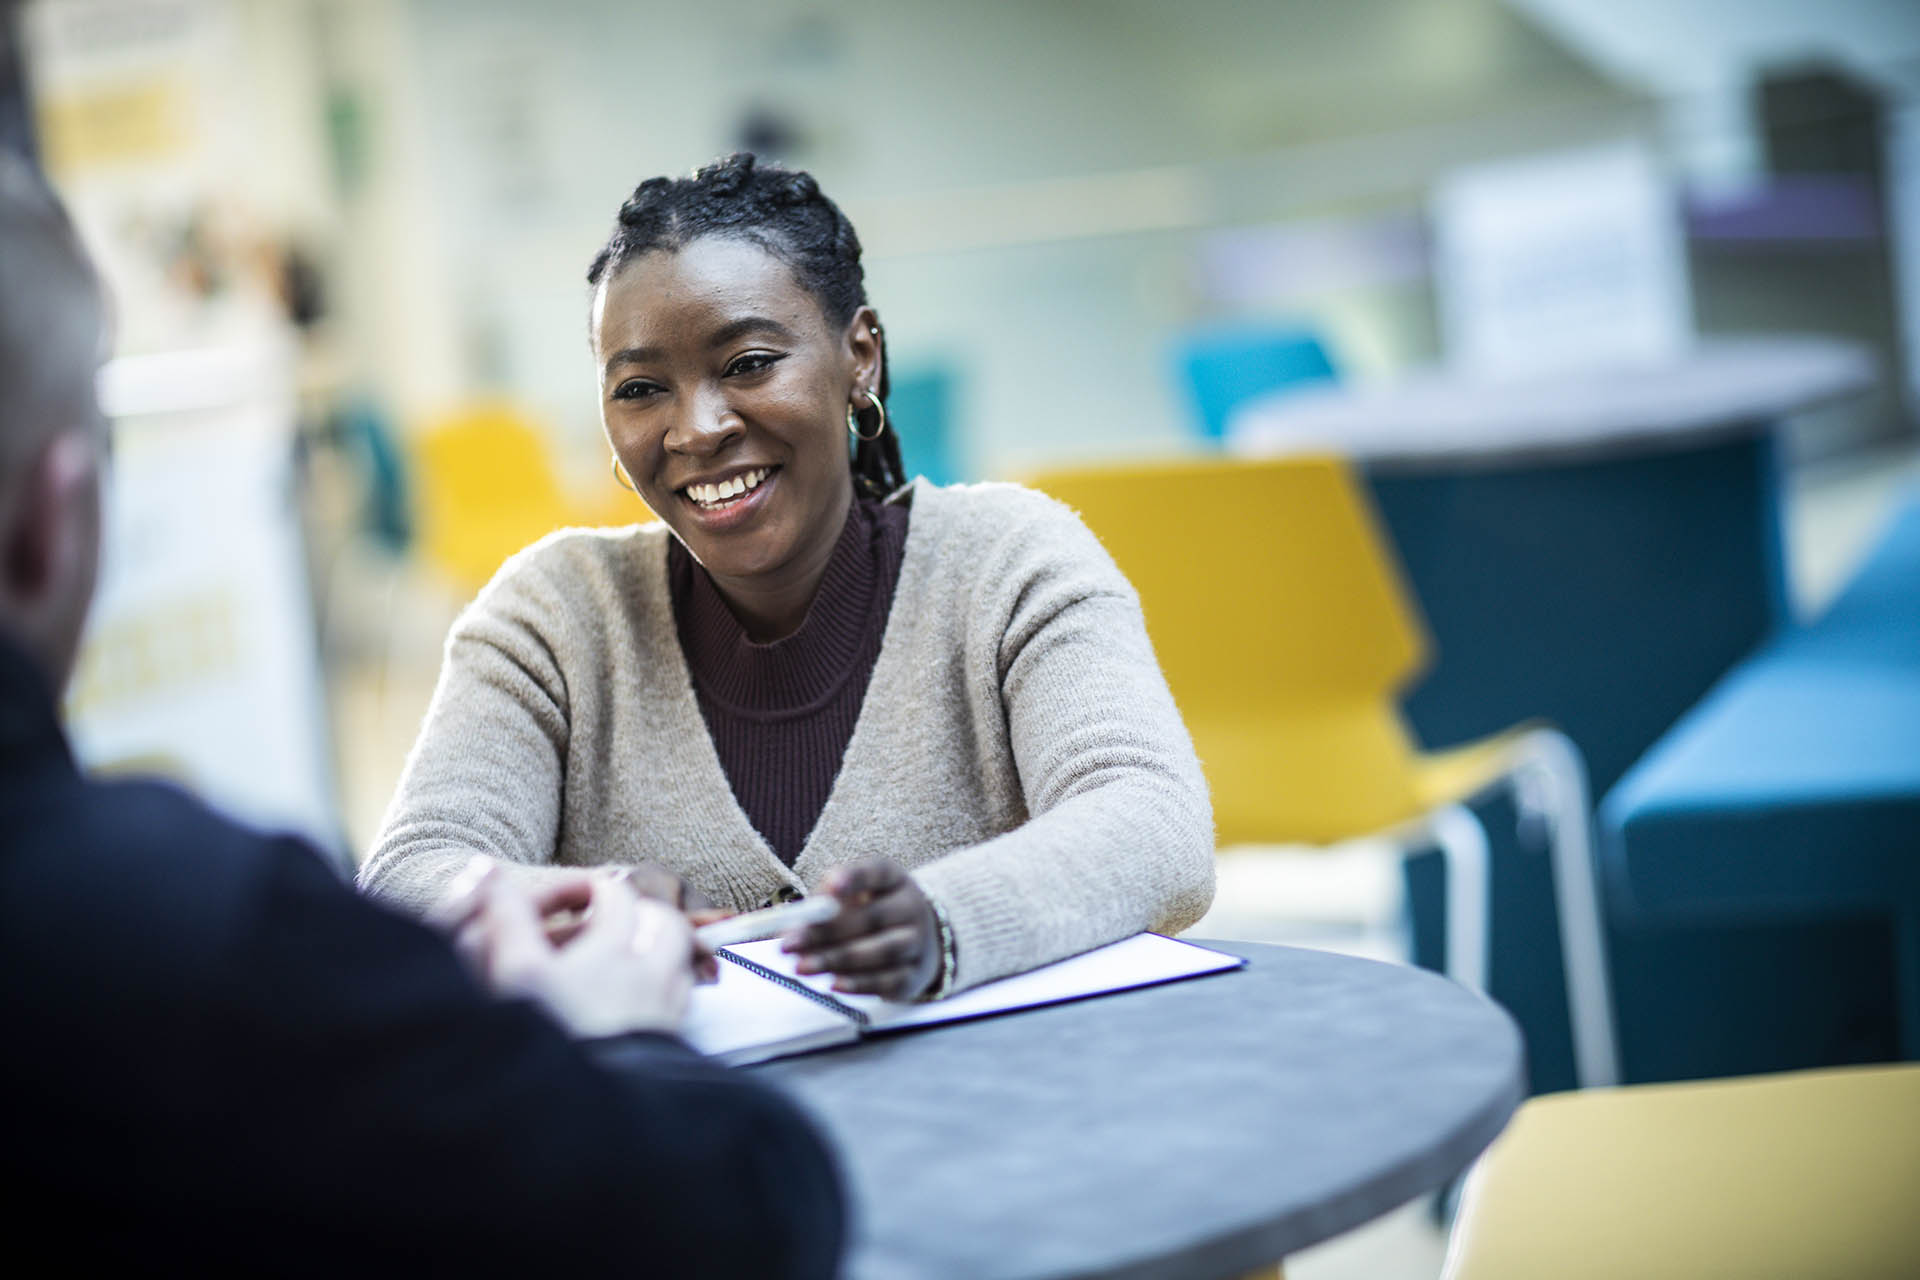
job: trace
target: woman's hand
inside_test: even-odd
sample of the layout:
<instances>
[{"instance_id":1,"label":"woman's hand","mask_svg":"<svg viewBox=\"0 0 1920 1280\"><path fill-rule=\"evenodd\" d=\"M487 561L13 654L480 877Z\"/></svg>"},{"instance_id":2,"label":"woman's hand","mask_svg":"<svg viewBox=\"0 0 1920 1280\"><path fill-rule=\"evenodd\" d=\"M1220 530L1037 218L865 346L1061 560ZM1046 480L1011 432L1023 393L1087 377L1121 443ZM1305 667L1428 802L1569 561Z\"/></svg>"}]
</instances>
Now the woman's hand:
<instances>
[{"instance_id":1,"label":"woman's hand","mask_svg":"<svg viewBox=\"0 0 1920 1280\"><path fill-rule=\"evenodd\" d=\"M835 991L906 1001L924 995L939 974L940 948L933 907L915 881L896 862L883 858L874 858L834 870L816 890L839 899L842 908L834 919L785 935L781 949L798 956L796 971L802 974L833 973Z\"/></svg>"}]
</instances>

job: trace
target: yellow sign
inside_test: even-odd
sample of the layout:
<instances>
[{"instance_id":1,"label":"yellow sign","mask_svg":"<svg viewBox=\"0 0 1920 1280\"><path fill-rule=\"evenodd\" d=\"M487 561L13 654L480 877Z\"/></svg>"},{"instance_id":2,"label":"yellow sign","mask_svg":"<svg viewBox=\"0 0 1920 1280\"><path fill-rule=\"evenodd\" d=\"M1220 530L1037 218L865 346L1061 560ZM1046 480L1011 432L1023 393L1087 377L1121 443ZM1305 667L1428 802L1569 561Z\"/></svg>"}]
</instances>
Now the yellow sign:
<instances>
[{"instance_id":1,"label":"yellow sign","mask_svg":"<svg viewBox=\"0 0 1920 1280\"><path fill-rule=\"evenodd\" d=\"M192 136L190 88L176 76L163 76L83 90L68 90L44 96L38 107L39 136L50 171L65 177L101 169L171 160L186 151Z\"/></svg>"}]
</instances>

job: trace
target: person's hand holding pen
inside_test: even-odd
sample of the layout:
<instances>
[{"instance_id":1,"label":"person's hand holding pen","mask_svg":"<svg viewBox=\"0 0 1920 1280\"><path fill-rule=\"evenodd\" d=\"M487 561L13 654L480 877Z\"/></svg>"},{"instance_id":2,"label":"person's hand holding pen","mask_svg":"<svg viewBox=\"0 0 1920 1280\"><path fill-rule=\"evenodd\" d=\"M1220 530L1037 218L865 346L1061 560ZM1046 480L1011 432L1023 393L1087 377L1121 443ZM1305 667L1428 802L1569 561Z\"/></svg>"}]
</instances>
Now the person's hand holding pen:
<instances>
[{"instance_id":1,"label":"person's hand holding pen","mask_svg":"<svg viewBox=\"0 0 1920 1280\"><path fill-rule=\"evenodd\" d=\"M625 885L639 896L679 908L692 926L698 927L727 917L732 913L713 905L705 895L673 873L655 864L641 863L581 872L577 878L546 887L541 897L543 925L549 940L556 946L564 945L576 935L585 922L591 883L596 877ZM694 947L695 972L702 985L718 980L718 958L696 933Z\"/></svg>"},{"instance_id":2,"label":"person's hand holding pen","mask_svg":"<svg viewBox=\"0 0 1920 1280\"><path fill-rule=\"evenodd\" d=\"M903 868L889 859L873 858L833 870L821 883L815 893L830 895L841 903L837 915L783 936L782 949L797 956L796 971L801 974L832 973L834 991L875 995L902 1002L923 996L939 976L942 956L935 911L930 901Z\"/></svg>"},{"instance_id":3,"label":"person's hand holding pen","mask_svg":"<svg viewBox=\"0 0 1920 1280\"><path fill-rule=\"evenodd\" d=\"M675 1030L683 1017L695 978L695 944L689 922L679 911L637 894L619 880L602 875L572 878L534 892L484 859L478 859L444 900L436 918L475 975L497 992L536 1000L576 1036L601 1037L642 1030ZM557 943L545 922L561 911L578 917Z\"/></svg>"}]
</instances>

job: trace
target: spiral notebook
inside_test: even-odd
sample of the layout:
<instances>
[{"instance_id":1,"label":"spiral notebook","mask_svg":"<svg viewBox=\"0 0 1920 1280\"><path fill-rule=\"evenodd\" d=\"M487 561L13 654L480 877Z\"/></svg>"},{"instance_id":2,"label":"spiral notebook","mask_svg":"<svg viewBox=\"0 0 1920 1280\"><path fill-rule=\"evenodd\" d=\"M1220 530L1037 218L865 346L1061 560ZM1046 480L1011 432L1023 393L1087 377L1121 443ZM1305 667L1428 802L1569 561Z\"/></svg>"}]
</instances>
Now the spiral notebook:
<instances>
[{"instance_id":1,"label":"spiral notebook","mask_svg":"<svg viewBox=\"0 0 1920 1280\"><path fill-rule=\"evenodd\" d=\"M831 992L831 976L794 974L794 957L780 952L778 938L721 948L720 981L696 989L681 1034L696 1048L727 1063L743 1064L814 1051L876 1035L1092 997L1242 967L1242 959L1152 933L1144 933L1034 970L980 986L933 1003L901 1003Z\"/></svg>"}]
</instances>

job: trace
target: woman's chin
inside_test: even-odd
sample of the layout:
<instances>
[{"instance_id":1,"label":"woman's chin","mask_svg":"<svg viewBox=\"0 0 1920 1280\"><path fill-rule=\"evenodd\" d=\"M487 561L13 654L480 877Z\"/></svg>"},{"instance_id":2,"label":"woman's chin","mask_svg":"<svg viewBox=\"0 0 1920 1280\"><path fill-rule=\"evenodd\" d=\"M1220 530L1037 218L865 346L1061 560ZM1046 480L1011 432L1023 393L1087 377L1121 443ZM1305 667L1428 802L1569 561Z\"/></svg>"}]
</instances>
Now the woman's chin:
<instances>
[{"instance_id":1,"label":"woman's chin","mask_svg":"<svg viewBox=\"0 0 1920 1280\"><path fill-rule=\"evenodd\" d=\"M731 581L749 580L775 571L787 559L784 542L774 530L762 528L716 532L693 523L675 523L674 530L693 558L715 579Z\"/></svg>"}]
</instances>

